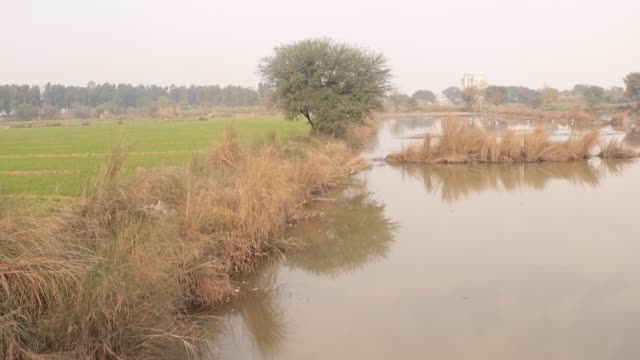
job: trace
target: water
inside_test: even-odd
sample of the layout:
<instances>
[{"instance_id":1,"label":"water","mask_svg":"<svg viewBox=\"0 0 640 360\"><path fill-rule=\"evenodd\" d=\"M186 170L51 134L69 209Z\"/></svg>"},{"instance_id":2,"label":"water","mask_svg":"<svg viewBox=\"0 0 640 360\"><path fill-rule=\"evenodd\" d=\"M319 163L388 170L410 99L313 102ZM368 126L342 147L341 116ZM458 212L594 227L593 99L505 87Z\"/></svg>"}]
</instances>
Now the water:
<instances>
[{"instance_id":1,"label":"water","mask_svg":"<svg viewBox=\"0 0 640 360\"><path fill-rule=\"evenodd\" d=\"M591 161L574 163L479 166L414 166L396 167L380 164L364 175L366 187L347 190L336 202L317 209L325 215L287 234L307 245L303 249L265 263L258 273L241 284L240 296L218 313L224 319L225 329L214 340L221 359L639 359L640 353L640 244L638 211L640 207L640 163ZM435 125L429 120L407 124L389 121L381 126L378 144L366 154L374 159L411 141L412 135Z\"/></svg>"}]
</instances>

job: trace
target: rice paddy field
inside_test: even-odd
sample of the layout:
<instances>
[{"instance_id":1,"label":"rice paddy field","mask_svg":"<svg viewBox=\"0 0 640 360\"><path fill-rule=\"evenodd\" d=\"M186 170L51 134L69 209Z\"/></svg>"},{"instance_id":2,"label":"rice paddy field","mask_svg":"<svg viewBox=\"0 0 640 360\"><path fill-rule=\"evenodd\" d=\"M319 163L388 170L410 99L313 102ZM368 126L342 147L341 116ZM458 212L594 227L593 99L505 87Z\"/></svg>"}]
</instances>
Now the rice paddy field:
<instances>
[{"instance_id":1,"label":"rice paddy field","mask_svg":"<svg viewBox=\"0 0 640 360\"><path fill-rule=\"evenodd\" d=\"M308 126L302 121L288 121L280 116L263 116L211 119L207 121L131 121L119 123L115 122L95 121L69 126L0 127L0 195L41 196L73 196L81 194L91 174L99 170L104 154L115 140L123 140L131 146L126 166L128 170L166 166L183 166L197 153L201 152L221 138L225 129L231 125L235 128L241 140L247 144L272 134L285 138L308 134Z\"/></svg>"}]
</instances>

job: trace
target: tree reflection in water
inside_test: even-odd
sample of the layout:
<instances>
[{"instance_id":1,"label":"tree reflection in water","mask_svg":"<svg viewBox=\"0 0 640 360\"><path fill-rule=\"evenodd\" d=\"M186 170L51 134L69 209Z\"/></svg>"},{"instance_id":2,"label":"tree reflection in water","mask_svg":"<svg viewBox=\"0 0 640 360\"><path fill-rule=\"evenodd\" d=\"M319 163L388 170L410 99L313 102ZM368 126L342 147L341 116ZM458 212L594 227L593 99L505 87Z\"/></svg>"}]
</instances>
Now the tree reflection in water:
<instances>
[{"instance_id":1,"label":"tree reflection in water","mask_svg":"<svg viewBox=\"0 0 640 360\"><path fill-rule=\"evenodd\" d=\"M241 292L228 303L218 308L216 316L236 315L242 323L248 338L263 359L276 359L286 338L286 324L277 284L278 273L283 265L293 269L298 269L315 274L335 276L341 273L354 270L361 266L384 257L389 253L394 234L394 224L384 215L384 206L372 198L367 192L346 192L337 199L335 203L325 204L320 209L323 214L298 224L284 236L302 246L286 254L287 260L275 256L264 261L255 272L238 280Z\"/></svg>"},{"instance_id":2,"label":"tree reflection in water","mask_svg":"<svg viewBox=\"0 0 640 360\"><path fill-rule=\"evenodd\" d=\"M395 225L384 215L384 206L372 198L370 194L363 192L349 195L338 200L336 204L327 208L324 215L303 224L298 224L288 235L300 241L304 246L302 250L289 255L287 265L293 268L298 268L316 274L336 276L344 272L352 271L370 262L386 257L389 252L392 243Z\"/></svg>"},{"instance_id":3,"label":"tree reflection in water","mask_svg":"<svg viewBox=\"0 0 640 360\"><path fill-rule=\"evenodd\" d=\"M531 163L518 164L480 165L456 164L438 165L405 165L401 167L404 176L422 180L425 188L428 192L439 193L443 202L450 203L463 199L474 193L478 193L489 190L509 192L522 189L544 190L550 180L564 180L576 185L582 185L594 187L598 185L601 177L608 175L619 175L623 170L625 165L634 160L617 160L599 161L590 161Z\"/></svg>"},{"instance_id":4,"label":"tree reflection in water","mask_svg":"<svg viewBox=\"0 0 640 360\"><path fill-rule=\"evenodd\" d=\"M245 334L263 359L275 359L285 338L284 333L285 326L284 313L278 302L277 280L277 269L279 265L277 261L265 261L255 272L237 280L241 291L230 302L219 306L213 316L227 316L234 315L242 322ZM214 351L209 351L209 358L217 358ZM232 333L229 328L221 333ZM234 327L231 323L227 325Z\"/></svg>"}]
</instances>

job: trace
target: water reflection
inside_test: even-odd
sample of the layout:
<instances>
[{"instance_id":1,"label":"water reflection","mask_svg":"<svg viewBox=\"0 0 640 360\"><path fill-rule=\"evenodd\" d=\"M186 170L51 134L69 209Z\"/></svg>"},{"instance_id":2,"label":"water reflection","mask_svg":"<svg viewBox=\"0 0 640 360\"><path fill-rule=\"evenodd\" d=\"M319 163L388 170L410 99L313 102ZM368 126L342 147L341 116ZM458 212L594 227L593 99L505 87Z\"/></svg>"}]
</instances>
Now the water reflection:
<instances>
[{"instance_id":1,"label":"water reflection","mask_svg":"<svg viewBox=\"0 0 640 360\"><path fill-rule=\"evenodd\" d=\"M294 228L286 237L297 239L304 247L267 262L251 278L239 280L240 294L220 313L227 328L214 339L222 359L422 359L637 359L640 349L638 338L640 319L640 290L637 279L640 274L637 208L640 192L635 191L640 177L640 163L594 161L507 165L443 165L392 167L383 164L362 175L372 195L349 192L334 203L323 204L324 215ZM410 127L391 121L380 123L379 143L369 156L384 155L410 141L411 133L425 130L417 119ZM449 204L475 194L476 199ZM435 196L420 196L426 189Z\"/></svg>"},{"instance_id":2,"label":"water reflection","mask_svg":"<svg viewBox=\"0 0 640 360\"><path fill-rule=\"evenodd\" d=\"M287 265L316 274L329 275L335 276L343 272L354 270L363 265L387 256L392 242L394 225L384 214L384 207L367 193L357 193L340 200L333 206L328 207L324 216L296 227L289 235L294 238L299 239L304 243L304 250L295 253L290 256Z\"/></svg>"},{"instance_id":3,"label":"water reflection","mask_svg":"<svg viewBox=\"0 0 640 360\"><path fill-rule=\"evenodd\" d=\"M283 350L283 345L290 341L284 309L287 303L296 300L282 278L290 277L290 272L300 270L305 274L337 276L353 270L387 256L392 244L395 226L384 214L384 206L370 196L369 192L347 192L339 197L336 202L320 208L323 214L298 225L285 235L292 241L299 243L302 247L286 254L286 257L275 257L265 260L254 273L238 280L239 290L238 295L230 302L219 308L215 315L224 317L227 329L215 341L224 359L277 359ZM210 354L210 358L220 358L214 354Z\"/></svg>"},{"instance_id":4,"label":"water reflection","mask_svg":"<svg viewBox=\"0 0 640 360\"><path fill-rule=\"evenodd\" d=\"M388 120L385 122L389 124L389 130L392 135L396 137L410 137L414 135L422 136L429 129L435 126L439 121L437 123L435 120L428 118L410 118L412 119L392 120Z\"/></svg>"},{"instance_id":5,"label":"water reflection","mask_svg":"<svg viewBox=\"0 0 640 360\"><path fill-rule=\"evenodd\" d=\"M465 164L455 165L410 165L400 166L403 176L420 179L423 183L426 190L431 193L439 193L443 202L449 203L464 199L472 194L487 191L505 191L509 192L523 189L544 190L548 183L553 180L563 180L575 185L581 185L593 187L597 186L602 176L620 174L626 165L632 162L627 160L603 161L596 160L594 161L580 161L564 163L533 163L517 164L481 165L474 166Z\"/></svg>"},{"instance_id":6,"label":"water reflection","mask_svg":"<svg viewBox=\"0 0 640 360\"><path fill-rule=\"evenodd\" d=\"M253 273L239 281L240 290L237 296L229 303L220 306L215 315L230 316L235 320L230 323L227 332L234 337L247 338L257 353L261 354L263 359L275 359L285 339L285 323L284 312L278 299L279 293L277 282L277 270L279 266L278 261L266 261ZM234 333L233 330L240 330L240 333ZM216 357L212 353L210 357Z\"/></svg>"}]
</instances>

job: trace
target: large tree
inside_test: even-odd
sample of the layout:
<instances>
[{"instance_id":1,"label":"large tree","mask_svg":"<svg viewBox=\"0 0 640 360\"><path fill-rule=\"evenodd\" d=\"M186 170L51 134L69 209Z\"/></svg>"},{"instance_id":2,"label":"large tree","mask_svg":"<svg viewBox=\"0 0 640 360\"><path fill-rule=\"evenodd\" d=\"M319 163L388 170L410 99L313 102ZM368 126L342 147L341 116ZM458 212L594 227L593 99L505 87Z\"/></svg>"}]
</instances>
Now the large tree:
<instances>
[{"instance_id":1,"label":"large tree","mask_svg":"<svg viewBox=\"0 0 640 360\"><path fill-rule=\"evenodd\" d=\"M465 105L465 109L470 111L477 100L478 99L479 91L477 88L473 87L468 87L463 90L461 96L463 101Z\"/></svg>"},{"instance_id":2,"label":"large tree","mask_svg":"<svg viewBox=\"0 0 640 360\"><path fill-rule=\"evenodd\" d=\"M414 92L412 96L412 100L413 99L417 102L426 102L430 103L435 102L436 98L435 94L432 92L428 90L419 90L415 92Z\"/></svg>"},{"instance_id":3,"label":"large tree","mask_svg":"<svg viewBox=\"0 0 640 360\"><path fill-rule=\"evenodd\" d=\"M394 111L398 112L403 110L406 111L413 111L417 107L417 103L414 98L410 97L406 94L401 93L394 89L388 97L388 99L394 107Z\"/></svg>"},{"instance_id":4,"label":"large tree","mask_svg":"<svg viewBox=\"0 0 640 360\"><path fill-rule=\"evenodd\" d=\"M598 86L590 86L583 90L582 94L589 108L593 108L599 104L604 98L605 92L603 88Z\"/></svg>"},{"instance_id":5,"label":"large tree","mask_svg":"<svg viewBox=\"0 0 640 360\"><path fill-rule=\"evenodd\" d=\"M442 92L448 99L450 102L454 104L460 102L462 95L462 91L457 87L452 86L445 89Z\"/></svg>"},{"instance_id":6,"label":"large tree","mask_svg":"<svg viewBox=\"0 0 640 360\"><path fill-rule=\"evenodd\" d=\"M634 73L630 73L625 77L624 81L626 88L626 95L630 98L634 100L640 100L640 72L636 72Z\"/></svg>"},{"instance_id":7,"label":"large tree","mask_svg":"<svg viewBox=\"0 0 640 360\"><path fill-rule=\"evenodd\" d=\"M294 119L301 115L308 121L314 133L322 133L339 135L347 129L349 125L363 122L365 117L381 105L380 101L389 89L390 70L383 55L346 44L336 42L326 38L299 41L276 47L272 56L263 59L259 67L259 71L267 84L273 89L274 99L287 118Z\"/></svg>"},{"instance_id":8,"label":"large tree","mask_svg":"<svg viewBox=\"0 0 640 360\"><path fill-rule=\"evenodd\" d=\"M549 87L545 87L541 92L541 95L540 93L542 103L546 106L550 106L553 105L558 102L558 101L560 97L560 93L557 89Z\"/></svg>"},{"instance_id":9,"label":"large tree","mask_svg":"<svg viewBox=\"0 0 640 360\"><path fill-rule=\"evenodd\" d=\"M508 93L507 88L503 86L488 86L484 91L484 99L488 102L495 105L499 105L504 103L507 101Z\"/></svg>"}]
</instances>

